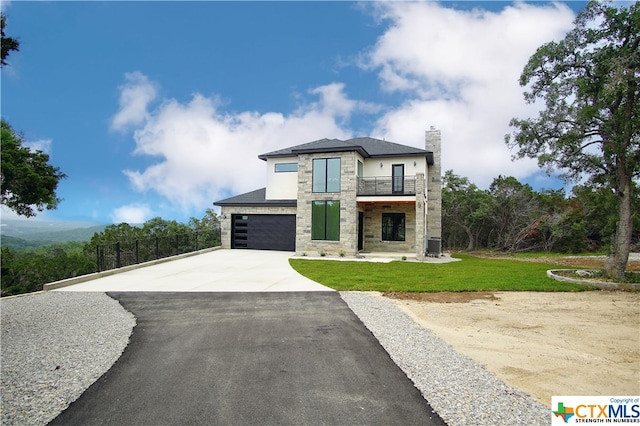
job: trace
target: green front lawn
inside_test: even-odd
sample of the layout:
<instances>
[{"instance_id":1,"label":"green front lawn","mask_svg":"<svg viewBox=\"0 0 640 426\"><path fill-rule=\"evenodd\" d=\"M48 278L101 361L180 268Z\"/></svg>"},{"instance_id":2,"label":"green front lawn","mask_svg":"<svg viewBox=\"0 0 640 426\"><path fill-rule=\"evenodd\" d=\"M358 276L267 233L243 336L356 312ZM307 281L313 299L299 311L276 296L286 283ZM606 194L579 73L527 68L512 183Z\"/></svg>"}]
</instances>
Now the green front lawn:
<instances>
[{"instance_id":1,"label":"green front lawn","mask_svg":"<svg viewBox=\"0 0 640 426\"><path fill-rule=\"evenodd\" d=\"M546 275L547 269L559 269L558 265L513 260L480 258L468 255L454 255L463 261L439 264L396 261L389 263L350 261L289 259L291 266L299 273L313 280L336 290L413 292L466 291L577 291L592 290L596 287L561 282L550 279Z\"/></svg>"}]
</instances>

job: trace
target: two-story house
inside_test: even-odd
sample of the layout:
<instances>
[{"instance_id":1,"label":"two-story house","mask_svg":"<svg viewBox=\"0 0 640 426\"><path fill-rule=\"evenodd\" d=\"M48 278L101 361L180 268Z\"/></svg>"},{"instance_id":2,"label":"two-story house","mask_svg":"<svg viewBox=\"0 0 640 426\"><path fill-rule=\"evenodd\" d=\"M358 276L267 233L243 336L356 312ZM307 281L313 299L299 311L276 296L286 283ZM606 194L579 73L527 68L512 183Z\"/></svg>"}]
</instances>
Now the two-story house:
<instances>
[{"instance_id":1,"label":"two-story house","mask_svg":"<svg viewBox=\"0 0 640 426\"><path fill-rule=\"evenodd\" d=\"M414 253L420 259L427 255L439 256L441 232L441 200L440 131L432 129L426 132L425 150L378 139L363 137L346 140L323 139L263 154L258 157L267 164L267 180L265 188L219 201L213 204L221 207L221 226L222 246L226 248L289 250L301 254L316 255L323 252L334 255L353 255L359 252L387 252Z\"/></svg>"}]
</instances>

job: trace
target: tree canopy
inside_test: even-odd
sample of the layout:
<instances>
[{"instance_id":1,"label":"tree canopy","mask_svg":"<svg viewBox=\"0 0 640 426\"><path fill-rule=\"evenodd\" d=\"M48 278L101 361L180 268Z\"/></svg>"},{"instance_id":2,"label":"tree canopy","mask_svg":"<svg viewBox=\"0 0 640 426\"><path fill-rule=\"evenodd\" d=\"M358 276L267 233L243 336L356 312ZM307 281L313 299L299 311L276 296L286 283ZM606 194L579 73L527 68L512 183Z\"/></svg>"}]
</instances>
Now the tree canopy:
<instances>
[{"instance_id":1,"label":"tree canopy","mask_svg":"<svg viewBox=\"0 0 640 426\"><path fill-rule=\"evenodd\" d=\"M4 14L0 14L1 38L1 57L0 66L4 66L7 65L6 59L11 51L19 51L19 41L11 37L6 36L5 33L6 17Z\"/></svg>"},{"instance_id":2,"label":"tree canopy","mask_svg":"<svg viewBox=\"0 0 640 426\"><path fill-rule=\"evenodd\" d=\"M0 177L1 203L19 214L27 217L36 215L36 210L41 212L45 209L55 209L60 201L56 194L57 186L60 180L67 176L58 169L48 164L49 155L37 150L33 151L27 147L23 146L23 137L14 131L6 121L1 120L1 128Z\"/></svg>"},{"instance_id":3,"label":"tree canopy","mask_svg":"<svg viewBox=\"0 0 640 426\"><path fill-rule=\"evenodd\" d=\"M59 181L66 176L57 168L48 164L49 156L41 151L34 151L23 145L23 137L15 131L6 121L1 120L0 174L1 202L19 215L30 217L36 215L36 210L55 209L60 201L55 192ZM0 13L1 37L1 66L7 65L6 59L11 51L19 51L19 41L5 35L6 16Z\"/></svg>"},{"instance_id":4,"label":"tree canopy","mask_svg":"<svg viewBox=\"0 0 640 426\"><path fill-rule=\"evenodd\" d=\"M510 176L495 178L487 190L480 189L467 178L456 175L450 170L445 173L442 197L443 211L443 243L448 250L464 249L469 250L479 250L488 249L512 253L528 251L538 251L572 253L580 253L588 251L599 251L611 245L611 234L617 219L616 198L611 191L604 188L585 185L575 185L569 195L562 189L545 189L538 191ZM640 242L640 216L635 216L633 240L637 247ZM633 209L640 212L640 199L634 199ZM638 186L634 182L635 192Z\"/></svg>"},{"instance_id":5,"label":"tree canopy","mask_svg":"<svg viewBox=\"0 0 640 426\"><path fill-rule=\"evenodd\" d=\"M491 216L491 205L492 201L488 193L479 189L476 185L470 182L468 178L455 175L452 170L448 170L443 177L443 185L442 200L443 206L442 213L443 217L442 220L445 228L458 227L464 230L468 241L466 249L473 250L483 243L480 242L480 235L486 228Z\"/></svg>"},{"instance_id":6,"label":"tree canopy","mask_svg":"<svg viewBox=\"0 0 640 426\"><path fill-rule=\"evenodd\" d=\"M559 42L552 41L540 47L527 63L520 78L520 84L527 87L524 97L527 103L544 102L544 107L536 118L523 119L513 118L510 123L516 130L505 138L508 145L517 149L516 157L538 158L538 164L549 172L558 170L567 181L576 181L586 178L588 184L611 191L616 195L618 207L617 220L605 272L613 277L621 277L624 273L630 249L634 211L631 206L638 195L632 183L640 177L640 105L638 100L640 87L640 4L636 2L628 7L616 7L592 0L577 17L574 28Z\"/></svg>"},{"instance_id":7,"label":"tree canopy","mask_svg":"<svg viewBox=\"0 0 640 426\"><path fill-rule=\"evenodd\" d=\"M160 217L150 219L140 226L134 226L124 223L108 225L102 232L95 233L88 244L90 252L96 245L105 244L110 244L118 242L127 242L131 243L137 240L171 236L196 232L207 233L215 233L216 244L219 244L220 236L220 227L219 220L215 212L211 209L207 209L203 218L199 219L191 217L188 224L180 223L174 220L165 220Z\"/></svg>"}]
</instances>

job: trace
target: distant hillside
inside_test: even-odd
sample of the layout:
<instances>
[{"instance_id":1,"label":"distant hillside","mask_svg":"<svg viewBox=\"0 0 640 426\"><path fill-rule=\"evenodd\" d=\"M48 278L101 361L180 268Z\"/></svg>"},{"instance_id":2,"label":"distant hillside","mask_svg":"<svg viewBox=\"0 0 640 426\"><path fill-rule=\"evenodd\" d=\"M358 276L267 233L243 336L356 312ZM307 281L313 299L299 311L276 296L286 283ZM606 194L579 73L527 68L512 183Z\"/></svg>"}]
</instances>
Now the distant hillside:
<instances>
[{"instance_id":1,"label":"distant hillside","mask_svg":"<svg viewBox=\"0 0 640 426\"><path fill-rule=\"evenodd\" d=\"M36 249L42 246L51 244L51 242L33 241L29 241L19 238L3 235L0 238L0 246L3 248L10 248L14 250L19 251L31 250Z\"/></svg>"},{"instance_id":2,"label":"distant hillside","mask_svg":"<svg viewBox=\"0 0 640 426\"><path fill-rule=\"evenodd\" d=\"M93 227L70 229L71 230L37 232L23 236L22 238L29 241L44 241L57 242L80 241L89 241L96 232L101 232L105 229L106 225L91 226Z\"/></svg>"},{"instance_id":3,"label":"distant hillside","mask_svg":"<svg viewBox=\"0 0 640 426\"><path fill-rule=\"evenodd\" d=\"M2 224L0 227L0 244L4 247L11 247L19 250L39 247L55 243L61 243L73 241L89 241L96 232L102 232L107 225L98 225L94 223L84 222L54 222L22 220L2 220Z\"/></svg>"}]
</instances>

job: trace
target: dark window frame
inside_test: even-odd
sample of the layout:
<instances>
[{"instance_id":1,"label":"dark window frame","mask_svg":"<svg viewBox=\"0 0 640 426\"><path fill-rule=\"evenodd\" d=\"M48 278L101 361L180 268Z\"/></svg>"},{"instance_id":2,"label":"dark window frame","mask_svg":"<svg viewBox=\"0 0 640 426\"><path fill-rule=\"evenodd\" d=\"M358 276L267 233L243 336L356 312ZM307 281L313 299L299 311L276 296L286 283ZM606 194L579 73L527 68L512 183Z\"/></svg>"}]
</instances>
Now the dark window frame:
<instances>
[{"instance_id":1,"label":"dark window frame","mask_svg":"<svg viewBox=\"0 0 640 426\"><path fill-rule=\"evenodd\" d=\"M317 241L340 241L340 200L317 200L312 202L312 222L311 239ZM332 213L337 214L337 217L331 217Z\"/></svg>"},{"instance_id":2,"label":"dark window frame","mask_svg":"<svg viewBox=\"0 0 640 426\"><path fill-rule=\"evenodd\" d=\"M405 164L392 164L392 194L404 194L404 174ZM395 170L400 169L401 173L397 174Z\"/></svg>"},{"instance_id":3,"label":"dark window frame","mask_svg":"<svg viewBox=\"0 0 640 426\"><path fill-rule=\"evenodd\" d=\"M312 164L312 193L341 193L341 157L336 158L321 158L313 159ZM336 178L331 175L337 172L337 187L333 180ZM337 161L337 170L335 167Z\"/></svg>"},{"instance_id":4,"label":"dark window frame","mask_svg":"<svg viewBox=\"0 0 640 426\"><path fill-rule=\"evenodd\" d=\"M406 241L406 217L405 213L382 213L382 241Z\"/></svg>"}]
</instances>

